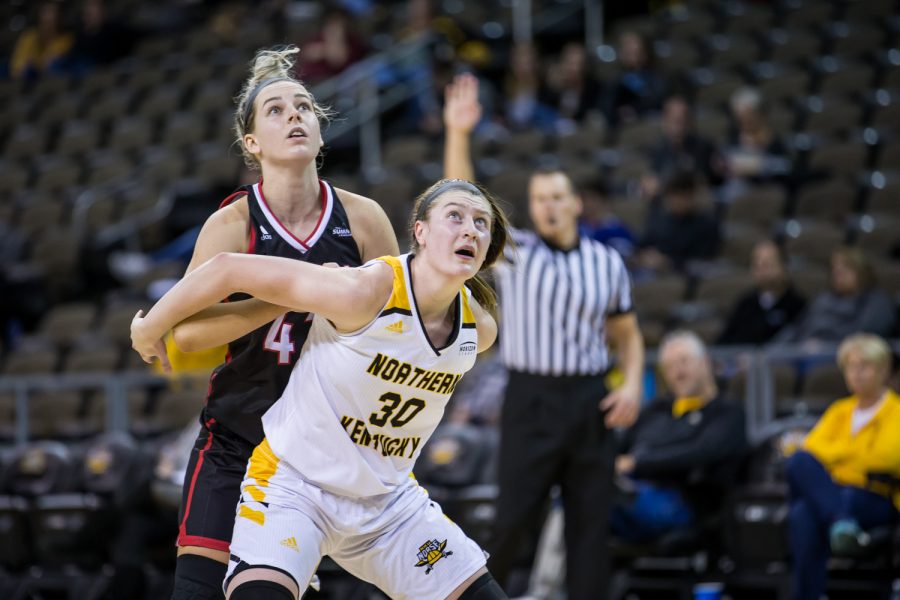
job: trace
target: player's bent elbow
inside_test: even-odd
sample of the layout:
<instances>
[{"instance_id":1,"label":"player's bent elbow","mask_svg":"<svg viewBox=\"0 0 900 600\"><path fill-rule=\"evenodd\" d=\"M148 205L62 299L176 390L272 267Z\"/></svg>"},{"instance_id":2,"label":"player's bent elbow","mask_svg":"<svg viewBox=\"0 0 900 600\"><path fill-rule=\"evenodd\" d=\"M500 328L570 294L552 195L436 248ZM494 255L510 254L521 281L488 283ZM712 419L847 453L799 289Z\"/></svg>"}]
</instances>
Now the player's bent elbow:
<instances>
[{"instance_id":1,"label":"player's bent elbow","mask_svg":"<svg viewBox=\"0 0 900 600\"><path fill-rule=\"evenodd\" d=\"M193 329L189 323L182 323L175 326L172 330L173 340L178 350L184 353L195 352L204 349L200 345L197 337L192 330Z\"/></svg>"}]
</instances>

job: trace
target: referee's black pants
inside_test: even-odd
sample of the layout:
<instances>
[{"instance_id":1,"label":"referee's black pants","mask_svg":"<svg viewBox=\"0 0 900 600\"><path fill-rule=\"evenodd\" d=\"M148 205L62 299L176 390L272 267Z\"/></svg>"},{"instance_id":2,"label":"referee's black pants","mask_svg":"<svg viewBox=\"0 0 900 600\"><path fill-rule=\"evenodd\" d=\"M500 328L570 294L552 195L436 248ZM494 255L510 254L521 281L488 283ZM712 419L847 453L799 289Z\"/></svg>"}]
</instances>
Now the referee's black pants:
<instances>
[{"instance_id":1,"label":"referee's black pants","mask_svg":"<svg viewBox=\"0 0 900 600\"><path fill-rule=\"evenodd\" d=\"M494 537L488 547L490 553L489 568L495 578L503 585L524 543L530 543L542 525L541 519L551 486L560 485L565 514L566 580L569 600L602 600L607 598L609 585L608 520L614 457L613 435L605 426L598 405L607 392L601 376L541 376L511 371L501 417L501 436L498 467L499 491Z\"/></svg>"}]
</instances>

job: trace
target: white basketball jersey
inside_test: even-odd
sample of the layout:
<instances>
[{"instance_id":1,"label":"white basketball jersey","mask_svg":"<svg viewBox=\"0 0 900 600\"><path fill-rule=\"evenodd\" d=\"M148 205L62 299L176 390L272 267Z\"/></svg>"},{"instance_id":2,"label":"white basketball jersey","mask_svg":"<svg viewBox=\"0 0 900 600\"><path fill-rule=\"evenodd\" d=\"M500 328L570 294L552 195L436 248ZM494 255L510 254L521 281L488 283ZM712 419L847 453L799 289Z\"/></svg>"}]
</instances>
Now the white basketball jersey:
<instances>
[{"instance_id":1,"label":"white basketball jersey","mask_svg":"<svg viewBox=\"0 0 900 600\"><path fill-rule=\"evenodd\" d=\"M327 319L315 316L307 339L282 396L262 417L266 438L277 458L286 462L305 479L333 493L354 497L389 493L408 478L420 451L442 418L446 404L463 374L473 366L477 352L477 332L467 287L462 288L455 303L454 329L445 348L436 348L428 338L416 306L410 274L411 255L377 258L394 268L393 293L376 319L356 332L340 334Z\"/></svg>"}]
</instances>

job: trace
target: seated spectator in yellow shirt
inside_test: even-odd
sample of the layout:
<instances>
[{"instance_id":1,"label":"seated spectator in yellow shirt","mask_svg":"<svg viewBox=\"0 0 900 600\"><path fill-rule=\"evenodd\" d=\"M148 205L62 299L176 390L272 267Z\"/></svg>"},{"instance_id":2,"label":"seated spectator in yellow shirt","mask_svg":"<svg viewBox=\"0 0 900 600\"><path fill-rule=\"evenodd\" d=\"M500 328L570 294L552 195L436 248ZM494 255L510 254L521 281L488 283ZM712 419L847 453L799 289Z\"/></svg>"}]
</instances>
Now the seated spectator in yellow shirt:
<instances>
[{"instance_id":1,"label":"seated spectator in yellow shirt","mask_svg":"<svg viewBox=\"0 0 900 600\"><path fill-rule=\"evenodd\" d=\"M870 334L856 334L844 339L838 350L838 364L842 370L847 387L853 394L832 404L806 438L801 450L792 456L786 467L791 499L789 534L794 561L794 600L819 600L825 592L828 559L831 551L843 554L852 553L864 548L870 542L866 529L888 523L894 518L895 506L900 507L900 496L891 497L891 488L870 481L870 474L881 474L900 477L900 397L886 386L890 372L891 354L889 347L880 337Z\"/></svg>"},{"instance_id":2,"label":"seated spectator in yellow shirt","mask_svg":"<svg viewBox=\"0 0 900 600\"><path fill-rule=\"evenodd\" d=\"M22 31L15 44L9 66L11 78L19 80L33 80L43 73L61 70L63 60L73 44L73 37L63 29L61 22L60 5L55 2L45 2L39 7L37 24Z\"/></svg>"}]
</instances>

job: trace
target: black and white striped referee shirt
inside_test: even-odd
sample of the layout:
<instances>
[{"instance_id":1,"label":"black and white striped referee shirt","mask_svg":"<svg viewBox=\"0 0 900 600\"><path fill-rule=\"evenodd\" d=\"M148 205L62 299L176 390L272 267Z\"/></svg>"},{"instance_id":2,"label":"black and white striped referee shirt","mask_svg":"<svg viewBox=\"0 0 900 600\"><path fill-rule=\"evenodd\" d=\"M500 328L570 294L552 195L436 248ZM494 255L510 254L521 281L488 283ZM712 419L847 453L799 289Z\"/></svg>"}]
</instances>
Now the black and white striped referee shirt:
<instances>
[{"instance_id":1,"label":"black and white striped referee shirt","mask_svg":"<svg viewBox=\"0 0 900 600\"><path fill-rule=\"evenodd\" d=\"M582 236L577 246L567 251L552 247L531 231L514 230L512 236L518 246L507 256L508 262L499 262L493 271L498 290L501 319L501 356L506 367L513 370L542 375L594 375L608 370L609 362L604 323L608 317L630 312L633 308L629 275L619 254L604 244Z\"/></svg>"}]
</instances>

